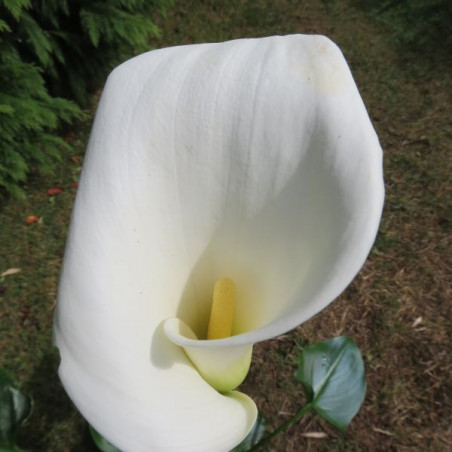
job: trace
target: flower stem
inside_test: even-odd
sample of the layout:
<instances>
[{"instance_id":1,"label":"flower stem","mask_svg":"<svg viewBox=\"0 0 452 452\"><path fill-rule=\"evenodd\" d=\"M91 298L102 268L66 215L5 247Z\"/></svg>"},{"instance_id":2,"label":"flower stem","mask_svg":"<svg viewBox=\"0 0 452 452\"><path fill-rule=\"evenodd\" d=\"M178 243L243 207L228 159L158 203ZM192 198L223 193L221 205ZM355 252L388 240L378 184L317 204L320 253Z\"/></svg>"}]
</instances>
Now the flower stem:
<instances>
[{"instance_id":1,"label":"flower stem","mask_svg":"<svg viewBox=\"0 0 452 452\"><path fill-rule=\"evenodd\" d=\"M294 415L281 425L275 430L271 433L262 439L256 444L247 451L252 452L256 451L271 441L275 437L286 430L301 419L305 413L309 411L312 407L310 403L304 406Z\"/></svg>"}]
</instances>

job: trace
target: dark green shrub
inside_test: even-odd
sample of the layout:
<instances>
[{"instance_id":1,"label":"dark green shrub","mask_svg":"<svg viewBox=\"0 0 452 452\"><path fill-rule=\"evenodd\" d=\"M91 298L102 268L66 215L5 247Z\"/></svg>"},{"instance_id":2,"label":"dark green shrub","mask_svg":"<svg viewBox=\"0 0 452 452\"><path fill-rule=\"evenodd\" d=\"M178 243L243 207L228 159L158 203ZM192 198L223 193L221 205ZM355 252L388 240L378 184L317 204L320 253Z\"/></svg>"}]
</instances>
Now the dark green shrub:
<instances>
[{"instance_id":1,"label":"dark green shrub","mask_svg":"<svg viewBox=\"0 0 452 452\"><path fill-rule=\"evenodd\" d=\"M44 173L51 173L55 161L59 161L61 150L68 146L62 139L54 134L62 120L68 122L82 113L75 103L64 99L51 97L47 92L41 70L35 65L24 62L14 45L14 39L11 27L3 19L0 23L0 180L0 186L16 196L21 197L25 195L18 183L25 181L30 168L35 168Z\"/></svg>"},{"instance_id":2,"label":"dark green shrub","mask_svg":"<svg viewBox=\"0 0 452 452\"><path fill-rule=\"evenodd\" d=\"M19 184L25 180L30 170L35 169L42 173L51 173L68 144L58 136L57 132L64 122L68 123L81 116L80 106L85 106L92 91L100 86L109 71L123 59L149 49L149 39L159 32L151 17L152 13L167 6L172 0L0 0L0 187L15 195L24 196Z\"/></svg>"},{"instance_id":3,"label":"dark green shrub","mask_svg":"<svg viewBox=\"0 0 452 452\"><path fill-rule=\"evenodd\" d=\"M89 98L89 93L103 82L107 73L122 60L129 58L133 55L150 49L149 41L152 36L158 35L158 29L150 16L158 10L162 11L172 0L74 0L70 1L60 0L41 0L34 2L26 21L22 21L20 33L33 39L22 39L21 52L44 69L47 83L52 94L71 98L84 105Z\"/></svg>"}]
</instances>

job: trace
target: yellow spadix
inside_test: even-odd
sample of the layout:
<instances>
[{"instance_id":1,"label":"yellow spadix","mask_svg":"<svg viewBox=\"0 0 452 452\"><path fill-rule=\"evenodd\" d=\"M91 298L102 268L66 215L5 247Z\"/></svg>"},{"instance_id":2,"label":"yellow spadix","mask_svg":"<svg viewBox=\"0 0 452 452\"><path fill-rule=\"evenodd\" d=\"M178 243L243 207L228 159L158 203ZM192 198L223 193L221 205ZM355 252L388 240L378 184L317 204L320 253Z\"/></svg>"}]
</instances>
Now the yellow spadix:
<instances>
[{"instance_id":1,"label":"yellow spadix","mask_svg":"<svg viewBox=\"0 0 452 452\"><path fill-rule=\"evenodd\" d=\"M166 319L164 328L168 338L173 342L181 346L202 377L214 388L219 392L226 393L233 390L242 383L248 372L251 363L253 344L221 346L215 345L211 341L231 338L234 318L236 292L235 283L229 278L224 277L216 281L213 292L213 299L210 318L207 328L206 340L199 340L190 327L179 318Z\"/></svg>"},{"instance_id":2,"label":"yellow spadix","mask_svg":"<svg viewBox=\"0 0 452 452\"><path fill-rule=\"evenodd\" d=\"M232 326L234 318L235 300L235 284L230 278L221 278L216 283L214 287L213 300L207 334L207 339L223 339L231 336L232 332Z\"/></svg>"}]
</instances>

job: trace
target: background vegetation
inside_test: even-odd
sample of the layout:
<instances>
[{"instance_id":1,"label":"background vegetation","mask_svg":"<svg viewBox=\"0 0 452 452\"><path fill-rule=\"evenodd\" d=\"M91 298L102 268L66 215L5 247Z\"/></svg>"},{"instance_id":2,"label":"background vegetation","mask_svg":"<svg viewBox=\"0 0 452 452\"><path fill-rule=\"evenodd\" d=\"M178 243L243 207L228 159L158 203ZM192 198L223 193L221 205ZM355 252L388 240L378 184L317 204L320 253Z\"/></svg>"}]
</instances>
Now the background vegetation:
<instances>
[{"instance_id":1,"label":"background vegetation","mask_svg":"<svg viewBox=\"0 0 452 452\"><path fill-rule=\"evenodd\" d=\"M331 37L342 49L350 65L385 151L386 204L380 232L374 249L364 268L347 291L332 305L310 321L285 336L257 345L250 374L242 390L251 395L267 418L269 431L286 420L303 402L302 390L293 380L299 348L309 343L341 334L352 336L362 349L367 369L368 391L364 406L344 436L310 414L271 445L271 450L293 452L302 450L327 451L450 450L452 446L452 419L450 337L452 331L450 305L451 235L451 157L452 130L450 36L441 32L442 27L451 25L450 2L419 0L376 3L365 0L254 0L244 1L186 0L177 4L166 17L155 18L162 34L151 39L149 47L154 47L266 35L297 33L320 33ZM20 445L34 451L94 451L85 423L62 390L56 374L58 357L52 345L52 320L57 284L69 218L90 124L88 119L65 131L65 142L71 145L52 176L34 174L23 187L26 197L21 201L3 196L0 200L0 274L9 268L20 268L21 272L0 278L0 364L14 374L25 391L35 398L35 411L19 437ZM37 72L46 81L45 90L54 89L48 72ZM73 104L65 104L69 116ZM36 68L25 64L23 71ZM33 98L33 92L23 96Z\"/></svg>"},{"instance_id":2,"label":"background vegetation","mask_svg":"<svg viewBox=\"0 0 452 452\"><path fill-rule=\"evenodd\" d=\"M2 0L0 7L0 187L17 197L23 197L25 193L20 186L32 169L49 176L70 146L55 133L62 125L82 116L82 107L87 105L90 93L101 84L110 70L123 59L149 49L149 39L158 35L158 30L149 13L162 10L172 0L98 0L92 1L74 0Z\"/></svg>"}]
</instances>

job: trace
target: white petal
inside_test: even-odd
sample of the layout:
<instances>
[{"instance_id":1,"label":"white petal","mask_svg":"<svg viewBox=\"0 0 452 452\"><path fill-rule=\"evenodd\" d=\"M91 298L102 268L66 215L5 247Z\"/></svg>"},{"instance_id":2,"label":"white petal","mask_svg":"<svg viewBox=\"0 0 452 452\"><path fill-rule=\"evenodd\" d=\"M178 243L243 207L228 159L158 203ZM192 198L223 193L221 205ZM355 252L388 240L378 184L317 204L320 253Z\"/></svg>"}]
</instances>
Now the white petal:
<instances>
[{"instance_id":1,"label":"white petal","mask_svg":"<svg viewBox=\"0 0 452 452\"><path fill-rule=\"evenodd\" d=\"M376 234L383 203L381 148L341 52L326 38L315 36L289 36L162 49L134 58L115 70L108 81L98 109L74 211L60 286L55 335L62 359L60 374L67 391L84 416L104 436L125 451L158 450L227 450L239 442L251 427L256 415L254 402L237 392L226 397L213 390L199 375L180 349L171 343L163 333L162 321L171 317L181 318L201 338L205 336L214 282L224 276L234 279L237 289L235 337L214 341L197 341L200 347L226 347L252 343L284 332L309 318L330 303L348 284L364 262Z\"/></svg>"}]
</instances>

